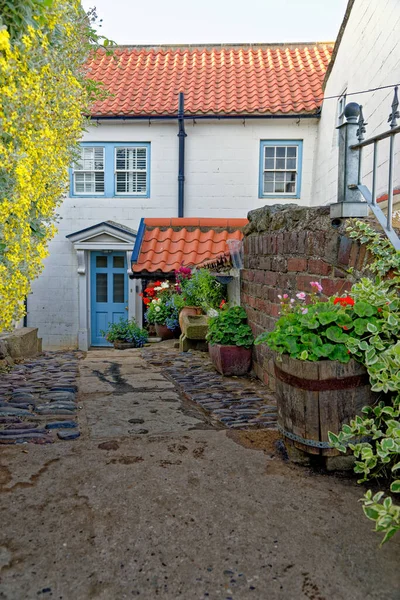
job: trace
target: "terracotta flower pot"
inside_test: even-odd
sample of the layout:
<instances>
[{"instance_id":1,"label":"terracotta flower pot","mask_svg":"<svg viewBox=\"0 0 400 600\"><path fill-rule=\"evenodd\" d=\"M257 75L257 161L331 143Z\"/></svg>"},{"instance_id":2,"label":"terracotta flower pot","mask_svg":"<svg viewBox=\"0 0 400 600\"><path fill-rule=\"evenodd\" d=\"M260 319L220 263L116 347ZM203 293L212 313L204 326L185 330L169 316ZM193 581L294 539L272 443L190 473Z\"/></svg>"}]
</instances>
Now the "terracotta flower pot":
<instances>
[{"instance_id":1,"label":"terracotta flower pot","mask_svg":"<svg viewBox=\"0 0 400 600\"><path fill-rule=\"evenodd\" d=\"M162 338L160 339L164 340L173 339L174 337L174 331L169 329L165 324L157 324L156 322L155 327L157 336Z\"/></svg>"},{"instance_id":2,"label":"terracotta flower pot","mask_svg":"<svg viewBox=\"0 0 400 600\"><path fill-rule=\"evenodd\" d=\"M135 348L136 346L134 342L130 342L117 340L113 343L114 348L117 349L122 350L126 349Z\"/></svg>"},{"instance_id":3,"label":"terracotta flower pot","mask_svg":"<svg viewBox=\"0 0 400 600\"><path fill-rule=\"evenodd\" d=\"M244 375L249 371L251 364L252 352L252 348L245 348L241 346L225 346L216 344L214 345L209 344L209 355L217 371L223 375L230 376L234 375L237 376Z\"/></svg>"},{"instance_id":4,"label":"terracotta flower pot","mask_svg":"<svg viewBox=\"0 0 400 600\"><path fill-rule=\"evenodd\" d=\"M183 319L184 315L193 315L191 316L201 315L203 311L201 307L189 306L184 306L186 307L182 308L179 314L179 324L181 329L182 329L183 323Z\"/></svg>"}]
</instances>

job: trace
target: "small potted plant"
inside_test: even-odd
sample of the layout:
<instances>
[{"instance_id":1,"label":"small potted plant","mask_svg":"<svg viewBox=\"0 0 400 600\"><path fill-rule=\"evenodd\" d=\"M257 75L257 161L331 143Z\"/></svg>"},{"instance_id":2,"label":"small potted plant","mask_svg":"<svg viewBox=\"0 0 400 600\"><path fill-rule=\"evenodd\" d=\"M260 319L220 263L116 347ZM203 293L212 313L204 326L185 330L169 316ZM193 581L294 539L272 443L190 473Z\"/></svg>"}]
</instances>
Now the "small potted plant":
<instances>
[{"instance_id":1,"label":"small potted plant","mask_svg":"<svg viewBox=\"0 0 400 600\"><path fill-rule=\"evenodd\" d=\"M242 307L236 306L229 308L225 301L221 301L220 310L216 316L210 318L208 332L206 338L209 344L209 351L210 357L217 371L224 375L245 375L249 370L251 365L252 347L254 339L252 331L247 322L247 316L245 311Z\"/></svg>"},{"instance_id":2,"label":"small potted plant","mask_svg":"<svg viewBox=\"0 0 400 600\"><path fill-rule=\"evenodd\" d=\"M144 301L147 306L147 310L145 316L146 321L150 324L155 326L157 336L163 340L175 338L179 330L178 315L179 310L175 303L175 297L176 295L174 287L167 281L162 282L157 282L159 285L150 286L145 289L146 297L144 297Z\"/></svg>"},{"instance_id":3,"label":"small potted plant","mask_svg":"<svg viewBox=\"0 0 400 600\"><path fill-rule=\"evenodd\" d=\"M139 327L134 319L130 320L121 318L117 323L109 323L107 330L101 332L108 342L112 343L116 349L140 348L144 346L148 339L148 335L146 330Z\"/></svg>"},{"instance_id":4,"label":"small potted plant","mask_svg":"<svg viewBox=\"0 0 400 600\"><path fill-rule=\"evenodd\" d=\"M182 320L184 315L197 315L217 309L223 299L225 298L226 286L217 281L217 278L209 270L204 268L191 270L189 267L181 267L175 274L177 283L176 288L178 295L176 302L180 309L179 316L180 323L182 328Z\"/></svg>"}]
</instances>

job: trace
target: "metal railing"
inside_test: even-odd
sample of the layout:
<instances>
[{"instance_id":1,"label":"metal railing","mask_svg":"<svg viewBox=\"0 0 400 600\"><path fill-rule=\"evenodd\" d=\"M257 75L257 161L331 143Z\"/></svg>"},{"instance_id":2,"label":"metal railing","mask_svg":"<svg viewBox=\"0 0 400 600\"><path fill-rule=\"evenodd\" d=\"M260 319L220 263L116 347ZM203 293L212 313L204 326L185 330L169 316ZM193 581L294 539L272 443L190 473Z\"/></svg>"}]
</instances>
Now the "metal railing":
<instances>
[{"instance_id":1,"label":"metal railing","mask_svg":"<svg viewBox=\"0 0 400 600\"><path fill-rule=\"evenodd\" d=\"M338 200L336 204L331 205L331 217L335 218L348 217L365 217L368 213L368 207L372 210L388 238L396 249L400 252L400 240L396 232L393 228L393 201L394 189L393 185L394 167L394 153L395 137L400 131L397 121L400 117L399 109L398 87L395 87L393 101L391 106L392 110L389 116L390 130L365 140L366 124L361 106L354 102L347 104L344 111L345 121L339 128L339 167ZM388 173L388 190L387 215L382 211L377 202L378 143L389 138ZM372 191L363 182L362 170L363 156L363 149L369 146L373 146ZM363 203L361 196L365 199Z\"/></svg>"}]
</instances>

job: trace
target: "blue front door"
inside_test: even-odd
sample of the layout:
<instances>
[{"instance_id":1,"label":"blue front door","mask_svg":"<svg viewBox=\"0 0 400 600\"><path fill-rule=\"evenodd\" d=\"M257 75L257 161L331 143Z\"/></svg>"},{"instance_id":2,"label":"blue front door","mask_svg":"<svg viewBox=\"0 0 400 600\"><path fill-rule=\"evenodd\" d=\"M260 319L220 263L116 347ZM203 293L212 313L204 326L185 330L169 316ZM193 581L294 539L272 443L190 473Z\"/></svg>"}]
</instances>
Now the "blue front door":
<instances>
[{"instance_id":1,"label":"blue front door","mask_svg":"<svg viewBox=\"0 0 400 600\"><path fill-rule=\"evenodd\" d=\"M117 322L122 318L128 318L128 282L126 262L126 254L122 252L102 253L104 252L91 252L91 346L108 346L110 345L100 332L106 330L109 323L113 323Z\"/></svg>"}]
</instances>

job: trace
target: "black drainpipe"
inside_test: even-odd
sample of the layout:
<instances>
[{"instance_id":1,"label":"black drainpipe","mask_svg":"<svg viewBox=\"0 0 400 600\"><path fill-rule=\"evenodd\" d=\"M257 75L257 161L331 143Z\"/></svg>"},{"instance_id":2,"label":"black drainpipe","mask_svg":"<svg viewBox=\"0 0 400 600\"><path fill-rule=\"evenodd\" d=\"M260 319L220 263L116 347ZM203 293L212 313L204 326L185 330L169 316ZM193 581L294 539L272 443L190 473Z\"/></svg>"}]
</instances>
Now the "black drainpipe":
<instances>
[{"instance_id":1,"label":"black drainpipe","mask_svg":"<svg viewBox=\"0 0 400 600\"><path fill-rule=\"evenodd\" d=\"M179 154L178 177L178 217L180 218L184 217L184 182L185 178L184 173L185 138L188 135L185 133L184 120L184 93L180 91L179 96L178 115L179 131L178 135L179 141Z\"/></svg>"}]
</instances>

